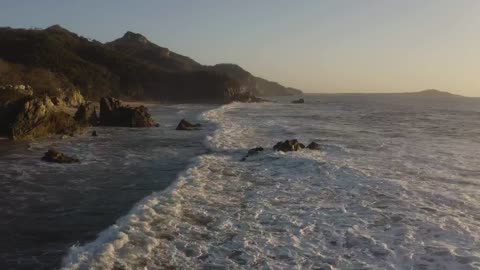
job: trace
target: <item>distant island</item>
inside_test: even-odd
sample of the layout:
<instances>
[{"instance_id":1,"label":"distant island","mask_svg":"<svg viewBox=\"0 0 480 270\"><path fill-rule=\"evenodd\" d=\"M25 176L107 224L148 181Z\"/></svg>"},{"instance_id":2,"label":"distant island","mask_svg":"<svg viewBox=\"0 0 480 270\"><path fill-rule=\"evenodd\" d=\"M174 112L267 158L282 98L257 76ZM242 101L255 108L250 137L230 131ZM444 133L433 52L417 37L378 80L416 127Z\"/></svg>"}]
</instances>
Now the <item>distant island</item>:
<instances>
[{"instance_id":1,"label":"distant island","mask_svg":"<svg viewBox=\"0 0 480 270\"><path fill-rule=\"evenodd\" d=\"M419 96L424 97L463 97L463 96L450 93L445 91L441 91L436 89L429 89L425 90L417 92L412 92L400 93L403 95Z\"/></svg>"},{"instance_id":2,"label":"distant island","mask_svg":"<svg viewBox=\"0 0 480 270\"><path fill-rule=\"evenodd\" d=\"M436 89L427 89L422 91L414 92L408 92L386 93L338 93L320 94L323 95L390 95L406 96L419 97L465 97L460 95L450 93L445 91L441 91Z\"/></svg>"}]
</instances>

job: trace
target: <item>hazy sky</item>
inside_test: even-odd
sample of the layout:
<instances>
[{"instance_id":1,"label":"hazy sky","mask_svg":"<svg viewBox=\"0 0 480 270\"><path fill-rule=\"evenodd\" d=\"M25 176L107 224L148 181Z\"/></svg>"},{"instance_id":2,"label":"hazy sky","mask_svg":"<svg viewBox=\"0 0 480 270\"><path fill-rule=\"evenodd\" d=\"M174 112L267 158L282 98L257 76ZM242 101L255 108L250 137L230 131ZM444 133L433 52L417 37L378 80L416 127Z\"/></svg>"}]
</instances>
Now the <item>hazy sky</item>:
<instances>
[{"instance_id":1,"label":"hazy sky","mask_svg":"<svg viewBox=\"0 0 480 270\"><path fill-rule=\"evenodd\" d=\"M480 96L480 0L472 0L300 0L173 0L169 1L151 0L83 0L79 1L59 0L0 0L0 25L16 27L44 27L54 24L59 24L84 36L102 41L109 41L119 37L127 30L142 33L155 43L191 57L205 65L225 62L237 63L254 74L311 92L392 92L413 91L434 88L472 96Z\"/></svg>"}]
</instances>

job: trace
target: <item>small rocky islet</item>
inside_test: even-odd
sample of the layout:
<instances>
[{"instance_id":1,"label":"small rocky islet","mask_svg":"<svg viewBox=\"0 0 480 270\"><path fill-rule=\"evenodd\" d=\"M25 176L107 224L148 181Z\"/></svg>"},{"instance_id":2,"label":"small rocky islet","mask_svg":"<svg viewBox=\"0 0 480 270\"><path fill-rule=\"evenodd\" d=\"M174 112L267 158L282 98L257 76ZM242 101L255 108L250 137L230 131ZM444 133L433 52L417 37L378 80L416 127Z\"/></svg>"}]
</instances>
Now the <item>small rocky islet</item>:
<instances>
[{"instance_id":1,"label":"small rocky islet","mask_svg":"<svg viewBox=\"0 0 480 270\"><path fill-rule=\"evenodd\" d=\"M316 142L312 142L306 146L304 145L306 144L301 143L296 139L290 139L292 140L287 140L278 142L273 146L273 150L275 151L286 152L291 152L298 151L304 149L314 150L318 151L321 150L321 146L317 143ZM246 161L248 157L250 157L258 154L264 151L264 147L257 147L249 150L245 156L240 160L242 161Z\"/></svg>"},{"instance_id":2,"label":"small rocky islet","mask_svg":"<svg viewBox=\"0 0 480 270\"><path fill-rule=\"evenodd\" d=\"M305 103L305 100L302 98L300 98L300 99L292 101L291 103L296 104L301 104Z\"/></svg>"}]
</instances>

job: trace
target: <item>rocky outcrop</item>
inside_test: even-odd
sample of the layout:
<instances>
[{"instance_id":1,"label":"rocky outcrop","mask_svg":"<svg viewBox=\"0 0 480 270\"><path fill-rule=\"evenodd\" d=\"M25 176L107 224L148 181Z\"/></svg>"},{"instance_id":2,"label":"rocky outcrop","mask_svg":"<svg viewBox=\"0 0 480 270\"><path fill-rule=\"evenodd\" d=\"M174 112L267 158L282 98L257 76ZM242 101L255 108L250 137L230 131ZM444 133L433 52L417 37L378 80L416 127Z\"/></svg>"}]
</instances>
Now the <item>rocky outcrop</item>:
<instances>
[{"instance_id":1,"label":"rocky outcrop","mask_svg":"<svg viewBox=\"0 0 480 270\"><path fill-rule=\"evenodd\" d=\"M97 126L99 123L99 118L97 113L96 106L92 103L90 101L79 106L75 114L74 118L80 125L89 126Z\"/></svg>"},{"instance_id":2,"label":"rocky outcrop","mask_svg":"<svg viewBox=\"0 0 480 270\"><path fill-rule=\"evenodd\" d=\"M100 125L107 126L132 127L152 127L156 126L156 124L149 113L147 108L143 106L136 107L132 107L123 105L121 101L112 97L103 97L100 102L100 115L99 119Z\"/></svg>"},{"instance_id":3,"label":"rocky outcrop","mask_svg":"<svg viewBox=\"0 0 480 270\"><path fill-rule=\"evenodd\" d=\"M305 148L312 150L321 150L321 146L318 144L314 142L312 142Z\"/></svg>"},{"instance_id":4,"label":"rocky outcrop","mask_svg":"<svg viewBox=\"0 0 480 270\"><path fill-rule=\"evenodd\" d=\"M243 157L241 161L246 161L247 158L251 156L253 156L259 154L259 153L264 151L264 148L262 147L258 147L250 149L245 157Z\"/></svg>"},{"instance_id":5,"label":"rocky outcrop","mask_svg":"<svg viewBox=\"0 0 480 270\"><path fill-rule=\"evenodd\" d=\"M63 91L63 100L66 105L72 107L77 107L85 103L85 100L83 96L80 92L79 90L74 89L71 89Z\"/></svg>"},{"instance_id":6,"label":"rocky outcrop","mask_svg":"<svg viewBox=\"0 0 480 270\"><path fill-rule=\"evenodd\" d=\"M59 106L72 107L77 108L83 104L85 103L85 99L79 90L73 89L59 89L61 88L57 89L58 94L55 96L51 98L54 105Z\"/></svg>"},{"instance_id":7,"label":"rocky outcrop","mask_svg":"<svg viewBox=\"0 0 480 270\"><path fill-rule=\"evenodd\" d=\"M9 137L14 140L39 138L57 134L62 135L71 135L78 130L78 126L72 117L68 114L57 109L49 97L36 97L31 94L35 92L31 87L22 85L12 86L7 85L0 88L0 135Z\"/></svg>"},{"instance_id":8,"label":"rocky outcrop","mask_svg":"<svg viewBox=\"0 0 480 270\"><path fill-rule=\"evenodd\" d=\"M42 158L42 161L56 163L76 163L81 162L77 159L72 157L70 157L62 153L52 149L51 149L47 151Z\"/></svg>"},{"instance_id":9,"label":"rocky outcrop","mask_svg":"<svg viewBox=\"0 0 480 270\"><path fill-rule=\"evenodd\" d=\"M200 124L193 124L184 119L182 119L179 123L176 128L176 130L196 130L200 129L202 125Z\"/></svg>"},{"instance_id":10,"label":"rocky outcrop","mask_svg":"<svg viewBox=\"0 0 480 270\"><path fill-rule=\"evenodd\" d=\"M293 104L301 104L305 103L304 99L302 98L300 98L300 99L292 101Z\"/></svg>"},{"instance_id":11,"label":"rocky outcrop","mask_svg":"<svg viewBox=\"0 0 480 270\"><path fill-rule=\"evenodd\" d=\"M281 84L274 82L258 77L254 76L249 72L245 70L241 67L235 64L218 64L207 68L218 72L223 73L240 82L243 87L248 88L252 91L252 93L258 96L282 96L301 95L303 91L296 89L283 86Z\"/></svg>"},{"instance_id":12,"label":"rocky outcrop","mask_svg":"<svg viewBox=\"0 0 480 270\"><path fill-rule=\"evenodd\" d=\"M7 124L8 128L8 135L12 140L27 139L31 139L45 137L56 134L61 135L68 135L72 136L77 131L79 127L73 118L68 114L61 111L57 111L53 109L54 105L48 97L40 98L35 98L31 97L23 100L14 106L18 107L14 109L15 115L11 118L11 122Z\"/></svg>"},{"instance_id":13,"label":"rocky outcrop","mask_svg":"<svg viewBox=\"0 0 480 270\"><path fill-rule=\"evenodd\" d=\"M297 151L305 148L305 145L301 143L297 142L299 141L295 139L291 140L287 140L283 142L279 142L272 148L276 151L288 152L291 151Z\"/></svg>"},{"instance_id":14,"label":"rocky outcrop","mask_svg":"<svg viewBox=\"0 0 480 270\"><path fill-rule=\"evenodd\" d=\"M321 150L321 146L315 142L311 142L308 146L306 146L302 143L298 142L298 140L294 139L292 140L288 140L281 142L279 142L272 148L276 151L288 152L291 151L296 151L307 148L307 149L312 150Z\"/></svg>"}]
</instances>

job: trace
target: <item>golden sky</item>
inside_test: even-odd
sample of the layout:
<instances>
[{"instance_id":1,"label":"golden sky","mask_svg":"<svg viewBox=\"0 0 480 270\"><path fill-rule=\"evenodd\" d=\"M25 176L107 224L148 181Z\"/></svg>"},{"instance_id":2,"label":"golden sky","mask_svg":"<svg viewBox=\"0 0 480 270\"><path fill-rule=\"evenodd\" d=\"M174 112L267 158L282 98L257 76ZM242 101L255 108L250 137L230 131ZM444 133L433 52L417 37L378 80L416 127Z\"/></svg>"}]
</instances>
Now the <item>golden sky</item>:
<instances>
[{"instance_id":1,"label":"golden sky","mask_svg":"<svg viewBox=\"0 0 480 270\"><path fill-rule=\"evenodd\" d=\"M398 92L417 91L432 88L470 96L480 96L480 0L301 0L297 1L285 0L182 0L153 0L137 1L129 0L37 1L20 0L3 3L0 12L0 25L16 27L46 27L57 23L82 35L102 41L110 41L120 37L128 30L144 34L152 41L173 51L189 56L203 64L236 63L256 75L310 92Z\"/></svg>"}]
</instances>

